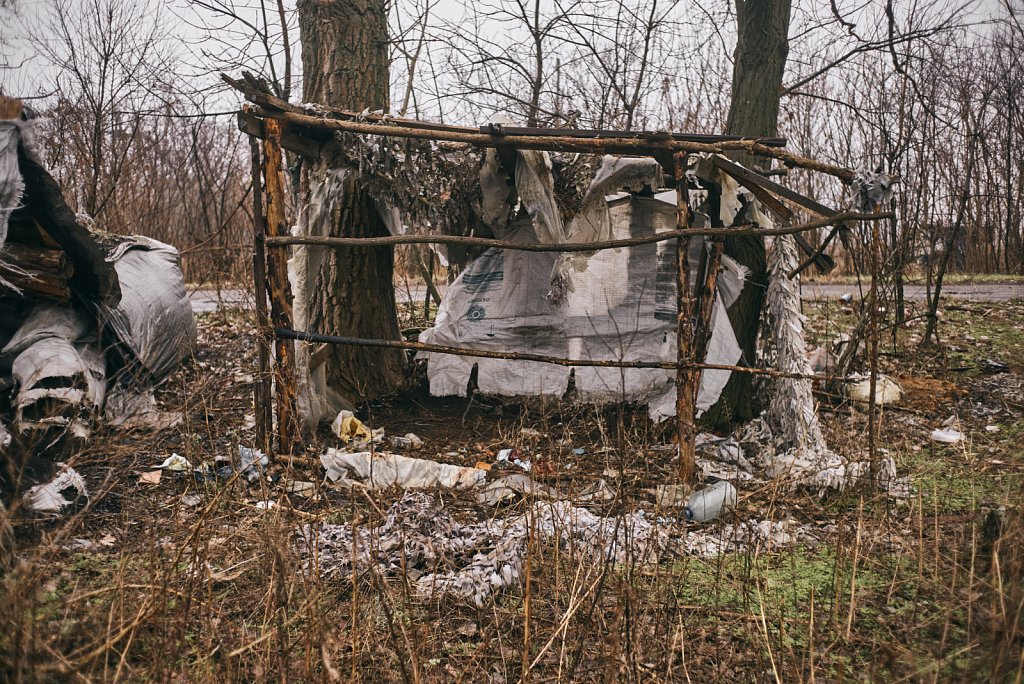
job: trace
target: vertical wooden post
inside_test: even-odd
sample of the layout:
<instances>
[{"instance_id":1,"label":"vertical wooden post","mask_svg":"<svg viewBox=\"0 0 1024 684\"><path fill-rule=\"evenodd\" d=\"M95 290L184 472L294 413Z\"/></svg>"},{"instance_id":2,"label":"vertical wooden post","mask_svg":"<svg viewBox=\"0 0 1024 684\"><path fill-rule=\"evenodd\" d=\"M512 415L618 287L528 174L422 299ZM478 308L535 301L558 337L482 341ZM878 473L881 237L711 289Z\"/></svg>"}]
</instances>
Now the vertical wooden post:
<instances>
[{"instance_id":1,"label":"vertical wooden post","mask_svg":"<svg viewBox=\"0 0 1024 684\"><path fill-rule=\"evenodd\" d=\"M299 443L298 419L296 402L297 388L292 344L290 340L275 337L276 364L275 369L277 421L277 455L292 455ZM282 168L281 134L279 121L269 118L264 120L265 131L263 167L266 191L266 235L279 236L287 234ZM291 296L287 270L287 252L280 248L275 248L267 256L267 279L270 302L271 324L276 328L291 329Z\"/></svg>"},{"instance_id":2,"label":"vertical wooden post","mask_svg":"<svg viewBox=\"0 0 1024 684\"><path fill-rule=\"evenodd\" d=\"M869 365L868 436L869 461L873 485L877 487L880 482L880 474L877 450L878 419L876 410L877 392L879 335L878 312L878 283L881 254L879 221L875 219L872 224L871 259L871 282L868 301L869 301L867 347ZM882 207L876 206L874 210L877 214Z\"/></svg>"},{"instance_id":3,"label":"vertical wooden post","mask_svg":"<svg viewBox=\"0 0 1024 684\"><path fill-rule=\"evenodd\" d=\"M676 387L677 437L680 458L679 469L680 480L684 483L692 483L695 478L695 435L694 420L695 398L692 343L693 339L692 313L694 309L692 292L690 286L690 268L688 256L689 236L677 238L677 370ZM677 230L689 227L689 201L686 174L687 156L684 152L674 155L674 174L677 198Z\"/></svg>"},{"instance_id":4,"label":"vertical wooden post","mask_svg":"<svg viewBox=\"0 0 1024 684\"><path fill-rule=\"evenodd\" d=\"M271 453L272 418L271 402L270 349L273 334L267 312L267 291L265 241L266 224L264 216L262 174L259 145L255 137L250 137L253 205L253 272L255 307L257 322L258 371L254 388L254 408L256 439L257 447L265 453Z\"/></svg>"}]
</instances>

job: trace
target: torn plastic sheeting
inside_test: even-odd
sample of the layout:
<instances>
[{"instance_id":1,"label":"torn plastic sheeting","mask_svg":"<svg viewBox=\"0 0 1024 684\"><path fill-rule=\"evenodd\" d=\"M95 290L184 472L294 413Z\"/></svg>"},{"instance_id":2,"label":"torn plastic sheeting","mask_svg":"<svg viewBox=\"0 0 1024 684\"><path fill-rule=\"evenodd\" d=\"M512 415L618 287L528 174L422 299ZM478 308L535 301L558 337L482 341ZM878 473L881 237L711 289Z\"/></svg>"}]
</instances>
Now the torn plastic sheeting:
<instances>
[{"instance_id":1,"label":"torn plastic sheeting","mask_svg":"<svg viewBox=\"0 0 1024 684\"><path fill-rule=\"evenodd\" d=\"M74 342L85 335L89 328L89 322L78 310L66 304L40 302L29 313L20 324L16 332L2 349L3 354L17 355L35 343L47 338L56 338Z\"/></svg>"},{"instance_id":2,"label":"torn plastic sheeting","mask_svg":"<svg viewBox=\"0 0 1024 684\"><path fill-rule=\"evenodd\" d=\"M607 198L623 190L639 192L646 187L657 188L661 185L662 170L659 162L648 158L623 158L608 155L602 158L602 164L583 199L581 209L567 229L566 241L580 243L601 241L613 239L612 215ZM546 297L553 303L560 304L576 288L573 273L586 270L590 260L599 252L577 252L560 255L552 270L551 289Z\"/></svg>"},{"instance_id":3,"label":"torn plastic sheeting","mask_svg":"<svg viewBox=\"0 0 1024 684\"><path fill-rule=\"evenodd\" d=\"M444 296L434 327L421 333L421 342L495 350L523 350L565 358L612 358L630 361L674 361L676 357L675 326L675 244L666 242L621 249L602 250L589 259L586 271L575 274L576 287L559 306L546 300L546 275L558 257L546 253L488 250L466 268ZM535 362L467 358L449 355L427 355L431 394L464 396L473 366L478 366L477 384L481 393L508 396L562 396L568 384L570 368ZM666 402L666 392L674 391L674 374L664 369L575 368L575 387L581 401L661 401L660 418L674 414L674 401ZM635 237L675 229L675 206L652 198L628 197L609 206L617 238ZM707 363L734 364L741 354L727 317L715 315ZM719 292L737 296L747 272L741 266L728 264L719 277ZM710 407L728 378L728 370L703 374L704 402ZM695 258L700 258L701 243L694 240ZM719 297L716 312L724 300Z\"/></svg>"},{"instance_id":4,"label":"torn plastic sheeting","mask_svg":"<svg viewBox=\"0 0 1024 684\"><path fill-rule=\"evenodd\" d=\"M17 148L21 137L21 126L18 121L4 120L0 122L0 249L2 249L6 241L9 217L18 206L24 189L24 183L19 169Z\"/></svg>"},{"instance_id":5,"label":"torn plastic sheeting","mask_svg":"<svg viewBox=\"0 0 1024 684\"><path fill-rule=\"evenodd\" d=\"M478 502L485 505L495 505L503 501L520 496L529 496L557 500L561 498L560 493L553 488L536 482L526 475L517 473L503 477L490 483L477 494Z\"/></svg>"},{"instance_id":6,"label":"torn plastic sheeting","mask_svg":"<svg viewBox=\"0 0 1024 684\"><path fill-rule=\"evenodd\" d=\"M178 251L174 247L143 236L133 236L116 247L106 259L114 264L120 284L122 298L116 308L102 307L103 319L130 355L146 373L145 381L155 383L161 381L194 352L197 336L196 325L180 267Z\"/></svg>"},{"instance_id":7,"label":"torn plastic sheeting","mask_svg":"<svg viewBox=\"0 0 1024 684\"><path fill-rule=\"evenodd\" d=\"M42 513L58 514L82 498L89 499L84 479L73 468L65 468L50 482L32 487L23 495L23 504L30 510Z\"/></svg>"},{"instance_id":8,"label":"torn plastic sheeting","mask_svg":"<svg viewBox=\"0 0 1024 684\"><path fill-rule=\"evenodd\" d=\"M122 385L115 385L107 395L104 407L104 416L108 425L128 429L150 428L155 429L167 429L180 425L183 420L182 412L166 412L158 409L156 400L152 389L140 390Z\"/></svg>"},{"instance_id":9,"label":"torn plastic sheeting","mask_svg":"<svg viewBox=\"0 0 1024 684\"><path fill-rule=\"evenodd\" d=\"M295 341L295 354L297 390L297 406L304 435L312 433L322 420L336 414L347 405L344 399L327 384L325 363L314 364L310 353L311 345ZM346 167L328 168L318 166L310 172L310 201L303 207L298 221L291 231L295 236L329 236L337 208L344 199L345 182L350 170ZM295 329L307 330L312 295L328 251L324 247L313 245L296 245L288 262L288 275L294 299L293 312Z\"/></svg>"},{"instance_id":10,"label":"torn plastic sheeting","mask_svg":"<svg viewBox=\"0 0 1024 684\"><path fill-rule=\"evenodd\" d=\"M14 359L11 372L18 386L15 402L15 425L20 430L57 425L74 424L82 415L88 416L102 404L106 386L104 378L105 360L97 347L88 344L77 347L67 340L51 337L40 340L29 346ZM74 431L82 437L87 436L87 427L81 423ZM54 404L63 404L65 408L57 412ZM38 414L33 410L37 405L42 409Z\"/></svg>"},{"instance_id":11,"label":"torn plastic sheeting","mask_svg":"<svg viewBox=\"0 0 1024 684\"><path fill-rule=\"evenodd\" d=\"M467 489L477 486L486 479L486 470L457 466L393 454L374 454L370 452L344 453L335 449L328 449L320 458L329 479L335 482L346 480L353 477L364 482L372 488L385 488L393 486L409 489L429 488L438 486L459 489Z\"/></svg>"}]
</instances>

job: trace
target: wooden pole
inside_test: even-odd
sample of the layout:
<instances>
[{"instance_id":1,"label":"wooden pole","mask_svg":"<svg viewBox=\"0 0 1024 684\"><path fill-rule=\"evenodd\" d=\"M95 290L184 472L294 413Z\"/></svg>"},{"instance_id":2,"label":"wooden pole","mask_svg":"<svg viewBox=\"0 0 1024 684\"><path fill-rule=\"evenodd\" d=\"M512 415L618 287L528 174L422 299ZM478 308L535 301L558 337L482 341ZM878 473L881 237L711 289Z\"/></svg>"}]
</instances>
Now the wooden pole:
<instances>
[{"instance_id":1,"label":"wooden pole","mask_svg":"<svg viewBox=\"0 0 1024 684\"><path fill-rule=\"evenodd\" d=\"M273 334L267 310L267 288L265 240L266 226L264 214L259 143L250 136L251 165L252 169L253 219L253 271L255 306L257 323L258 372L254 388L254 410L257 447L266 453L270 454L272 429L270 352Z\"/></svg>"},{"instance_id":2,"label":"wooden pole","mask_svg":"<svg viewBox=\"0 0 1024 684\"><path fill-rule=\"evenodd\" d=\"M298 416L296 403L297 389L292 341L275 335L276 368L277 455L291 455L299 444ZM285 208L285 195L282 174L282 152L280 144L280 123L269 119L265 122L266 136L264 144L264 175L266 191L266 220L267 236L283 236L287 231ZM287 253L279 249L270 253L267 258L267 277L272 323L275 328L289 328L291 324L291 296L287 270Z\"/></svg>"},{"instance_id":3,"label":"wooden pole","mask_svg":"<svg viewBox=\"0 0 1024 684\"><path fill-rule=\"evenodd\" d=\"M528 361L572 367L656 368L672 370L677 368L677 362L603 360L597 359L571 359L520 352L504 352L457 347L399 340L345 337L285 329L274 329L277 337L316 343L403 349L433 353L473 357ZM731 365L694 362L684 365L688 368L707 370L724 370L775 378L806 379L825 381L843 381L845 377L820 374L809 374L785 372L770 369Z\"/></svg>"},{"instance_id":4,"label":"wooden pole","mask_svg":"<svg viewBox=\"0 0 1024 684\"><path fill-rule=\"evenodd\" d=\"M484 148L492 148L506 145L519 149L529 149L558 152L579 152L593 154L651 156L661 153L721 153L736 151L779 160L788 166L796 166L832 175L849 185L855 176L854 171L797 155L764 144L753 139L733 140L711 143L676 140L667 134L663 139L645 139L532 135L499 135L443 130L434 130L325 118L292 112L256 107L252 114L267 121L271 119L316 131L331 131L463 143Z\"/></svg>"},{"instance_id":5,"label":"wooden pole","mask_svg":"<svg viewBox=\"0 0 1024 684\"><path fill-rule=\"evenodd\" d=\"M868 331L867 347L869 366L868 436L869 458L873 485L877 487L881 483L877 450L878 428L878 418L876 410L877 396L879 330L878 317L878 282L880 275L880 232L879 221L872 221L871 260L871 283L869 293Z\"/></svg>"},{"instance_id":6,"label":"wooden pole","mask_svg":"<svg viewBox=\"0 0 1024 684\"><path fill-rule=\"evenodd\" d=\"M360 238L317 236L273 236L266 239L266 247L277 247L302 244L329 247L361 247L392 246L402 244L433 244L462 245L487 248L508 249L529 252L585 252L649 244L683 237L698 236L722 237L733 236L772 236L793 234L813 230L842 222L891 218L892 214L872 214L852 212L845 212L836 215L799 224L774 228L761 228L752 224L728 227L707 227L668 231L643 237L582 243L561 243L557 244L527 243L470 236L442 235L400 235Z\"/></svg>"},{"instance_id":7,"label":"wooden pole","mask_svg":"<svg viewBox=\"0 0 1024 684\"><path fill-rule=\"evenodd\" d=\"M690 236L683 234L677 240L677 369L676 388L677 438L679 449L679 475L682 483L693 483L695 478L695 443L694 412L695 404L694 371L690 366L694 361L692 345L693 339L692 317L694 308L692 292L690 288L690 268L688 256ZM674 154L674 177L676 185L677 207L677 230L684 230L689 226L689 209L688 186L686 176L687 154Z\"/></svg>"}]
</instances>

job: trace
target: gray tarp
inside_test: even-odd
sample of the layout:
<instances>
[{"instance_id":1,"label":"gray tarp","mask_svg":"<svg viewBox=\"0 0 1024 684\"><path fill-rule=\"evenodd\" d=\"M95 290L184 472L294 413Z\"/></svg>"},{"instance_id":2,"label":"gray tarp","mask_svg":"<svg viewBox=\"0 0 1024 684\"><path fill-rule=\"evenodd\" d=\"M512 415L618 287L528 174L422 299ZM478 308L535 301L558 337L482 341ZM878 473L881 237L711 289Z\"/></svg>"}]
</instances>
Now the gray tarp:
<instances>
[{"instance_id":1,"label":"gray tarp","mask_svg":"<svg viewBox=\"0 0 1024 684\"><path fill-rule=\"evenodd\" d=\"M182 361L192 355L197 339L196 325L180 269L178 252L174 247L144 236L133 236L115 249L107 259L114 264L121 287L121 301L116 308L103 307L103 317L106 324L143 370L145 384L158 383L179 366Z\"/></svg>"}]
</instances>

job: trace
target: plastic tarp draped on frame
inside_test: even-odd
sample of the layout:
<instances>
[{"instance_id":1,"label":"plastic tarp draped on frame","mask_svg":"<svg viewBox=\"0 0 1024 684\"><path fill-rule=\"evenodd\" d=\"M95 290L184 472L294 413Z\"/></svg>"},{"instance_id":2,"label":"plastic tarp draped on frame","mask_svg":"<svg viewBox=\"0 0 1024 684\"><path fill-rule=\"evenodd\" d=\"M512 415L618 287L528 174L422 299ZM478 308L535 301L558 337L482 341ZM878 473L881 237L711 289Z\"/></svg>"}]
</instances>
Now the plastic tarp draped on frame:
<instances>
[{"instance_id":1,"label":"plastic tarp draped on frame","mask_svg":"<svg viewBox=\"0 0 1024 684\"><path fill-rule=\"evenodd\" d=\"M144 384L159 383L193 353L197 338L197 329L178 260L178 251L172 246L144 236L133 236L113 249L107 260L113 263L120 283L121 299L117 307L103 307L103 319L144 373Z\"/></svg>"},{"instance_id":2,"label":"plastic tarp draped on frame","mask_svg":"<svg viewBox=\"0 0 1024 684\"><path fill-rule=\"evenodd\" d=\"M603 250L582 256L489 249L469 265L445 294L434 326L420 334L421 342L498 351L520 351L565 358L674 362L676 358L676 242L671 240L632 247ZM604 196L625 186L634 191L647 179L656 180L650 161L607 158L592 187L602 199L590 202L566 232L575 242L648 236L675 229L676 215L674 192L653 196L621 195L606 201ZM430 354L427 366L432 395L465 395L473 365L478 367L477 384L481 393L513 397L565 395L571 368L543 363ZM674 413L675 371L660 369L576 367L573 377L578 399L597 402L634 401L650 403L652 417L661 420ZM725 258L719 278L707 363L734 365L742 354L722 306L731 304L742 289L747 272L733 261ZM529 217L521 217L510 225L504 239L525 242L551 242L551 234ZM705 371L698 396L698 409L707 410L717 399L728 377L728 371ZM691 239L690 263L697 272L704 242ZM560 270L570 283L557 297L547 297ZM723 215L732 204L723 201Z\"/></svg>"}]
</instances>

